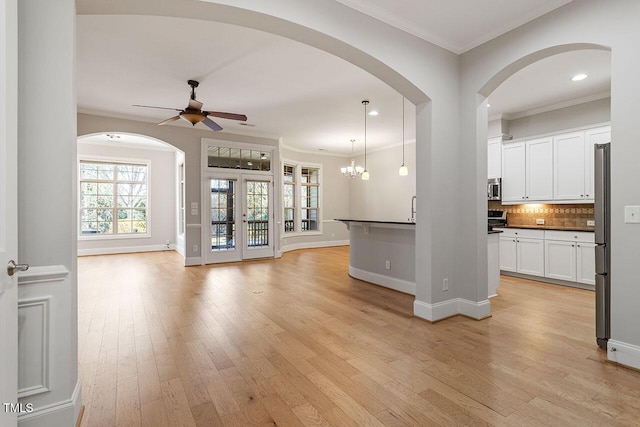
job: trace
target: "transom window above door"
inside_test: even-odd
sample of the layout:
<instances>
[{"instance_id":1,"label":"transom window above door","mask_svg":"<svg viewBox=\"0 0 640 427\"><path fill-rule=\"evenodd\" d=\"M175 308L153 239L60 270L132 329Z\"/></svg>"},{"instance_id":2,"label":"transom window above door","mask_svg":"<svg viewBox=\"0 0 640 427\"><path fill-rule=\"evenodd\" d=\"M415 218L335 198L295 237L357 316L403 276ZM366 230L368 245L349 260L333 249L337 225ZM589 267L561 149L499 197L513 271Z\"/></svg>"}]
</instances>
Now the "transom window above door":
<instances>
[{"instance_id":1,"label":"transom window above door","mask_svg":"<svg viewBox=\"0 0 640 427\"><path fill-rule=\"evenodd\" d=\"M208 167L213 168L238 169L242 170L267 171L271 171L271 151L263 151L251 149L237 148L233 148L221 146L207 146L207 163Z\"/></svg>"}]
</instances>

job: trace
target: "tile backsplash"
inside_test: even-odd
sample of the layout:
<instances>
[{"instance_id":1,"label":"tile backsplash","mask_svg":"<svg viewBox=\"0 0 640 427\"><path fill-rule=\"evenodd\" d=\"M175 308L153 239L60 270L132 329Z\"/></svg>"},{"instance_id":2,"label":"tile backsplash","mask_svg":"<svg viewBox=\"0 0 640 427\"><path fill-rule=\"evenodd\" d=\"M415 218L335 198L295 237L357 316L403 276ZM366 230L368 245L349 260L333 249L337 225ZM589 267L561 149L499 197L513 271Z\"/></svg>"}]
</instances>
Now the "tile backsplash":
<instances>
[{"instance_id":1,"label":"tile backsplash","mask_svg":"<svg viewBox=\"0 0 640 427\"><path fill-rule=\"evenodd\" d=\"M511 226L535 226L537 219L545 219L545 226L560 227L574 227L587 228L587 221L594 219L594 204L533 204L511 205L502 205L500 201L488 201L488 210L502 210L507 212L507 223Z\"/></svg>"}]
</instances>

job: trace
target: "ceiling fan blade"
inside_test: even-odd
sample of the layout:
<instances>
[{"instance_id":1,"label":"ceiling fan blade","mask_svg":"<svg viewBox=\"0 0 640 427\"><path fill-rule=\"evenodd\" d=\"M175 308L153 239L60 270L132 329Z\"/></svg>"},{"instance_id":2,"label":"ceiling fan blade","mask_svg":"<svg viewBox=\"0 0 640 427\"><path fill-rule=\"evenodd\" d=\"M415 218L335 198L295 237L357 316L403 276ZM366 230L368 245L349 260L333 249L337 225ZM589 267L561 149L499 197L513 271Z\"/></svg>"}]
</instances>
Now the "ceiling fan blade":
<instances>
[{"instance_id":1,"label":"ceiling fan blade","mask_svg":"<svg viewBox=\"0 0 640 427\"><path fill-rule=\"evenodd\" d=\"M188 108L190 109L197 110L201 110L203 103L194 99L190 99L189 102Z\"/></svg>"},{"instance_id":2,"label":"ceiling fan blade","mask_svg":"<svg viewBox=\"0 0 640 427\"><path fill-rule=\"evenodd\" d=\"M247 121L247 116L242 114L238 114L222 112L205 112L206 115L211 116L228 119L242 121Z\"/></svg>"},{"instance_id":3,"label":"ceiling fan blade","mask_svg":"<svg viewBox=\"0 0 640 427\"><path fill-rule=\"evenodd\" d=\"M172 117L163 121L157 124L160 125L164 125L177 120L180 119L180 115L179 115Z\"/></svg>"},{"instance_id":4,"label":"ceiling fan blade","mask_svg":"<svg viewBox=\"0 0 640 427\"><path fill-rule=\"evenodd\" d=\"M167 107L162 107L154 106L140 105L134 104L133 106L137 107L150 108L162 109L178 111L183 111L180 109L173 108Z\"/></svg>"},{"instance_id":5,"label":"ceiling fan blade","mask_svg":"<svg viewBox=\"0 0 640 427\"><path fill-rule=\"evenodd\" d=\"M201 122L204 124L214 131L219 131L223 129L221 126L220 126L215 122L207 117Z\"/></svg>"}]
</instances>

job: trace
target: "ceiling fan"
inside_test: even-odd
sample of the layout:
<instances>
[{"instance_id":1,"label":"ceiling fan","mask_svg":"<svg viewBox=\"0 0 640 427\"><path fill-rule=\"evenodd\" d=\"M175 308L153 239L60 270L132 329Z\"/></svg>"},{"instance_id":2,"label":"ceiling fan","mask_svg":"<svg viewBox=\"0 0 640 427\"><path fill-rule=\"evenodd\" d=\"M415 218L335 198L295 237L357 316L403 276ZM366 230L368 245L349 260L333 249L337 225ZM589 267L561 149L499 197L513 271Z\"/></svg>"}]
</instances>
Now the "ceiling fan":
<instances>
[{"instance_id":1,"label":"ceiling fan","mask_svg":"<svg viewBox=\"0 0 640 427\"><path fill-rule=\"evenodd\" d=\"M202 110L203 102L196 100L195 89L199 86L199 82L194 80L188 80L188 83L191 88L191 96L187 107L183 109L142 105L132 105L138 107L164 109L177 111L180 113L175 116L158 123L158 125L163 125L172 122L181 118L189 122L194 126L201 122L214 131L219 131L223 129L221 126L209 118L210 116L245 122L247 121L247 116L242 114L229 113L225 112L205 111Z\"/></svg>"}]
</instances>

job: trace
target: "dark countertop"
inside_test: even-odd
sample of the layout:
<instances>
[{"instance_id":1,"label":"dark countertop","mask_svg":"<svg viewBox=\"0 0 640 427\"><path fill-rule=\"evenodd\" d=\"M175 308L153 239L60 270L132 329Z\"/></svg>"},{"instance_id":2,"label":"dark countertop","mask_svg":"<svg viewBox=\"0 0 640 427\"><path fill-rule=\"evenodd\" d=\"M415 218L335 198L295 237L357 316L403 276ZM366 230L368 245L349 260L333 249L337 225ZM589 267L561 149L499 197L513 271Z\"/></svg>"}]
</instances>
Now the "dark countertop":
<instances>
[{"instance_id":1,"label":"dark countertop","mask_svg":"<svg viewBox=\"0 0 640 427\"><path fill-rule=\"evenodd\" d=\"M495 227L498 228L509 228L532 229L546 230L569 231L594 232L594 227L578 227L556 226L548 226L542 225L538 226L534 225L506 225L508 226Z\"/></svg>"},{"instance_id":2,"label":"dark countertop","mask_svg":"<svg viewBox=\"0 0 640 427\"><path fill-rule=\"evenodd\" d=\"M411 222L407 221L408 222L395 221L373 220L350 219L342 219L336 218L335 221L348 222L372 223L389 224L410 225L415 225L415 222Z\"/></svg>"},{"instance_id":3,"label":"dark countertop","mask_svg":"<svg viewBox=\"0 0 640 427\"><path fill-rule=\"evenodd\" d=\"M503 233L503 231L501 230L488 230L488 234L496 234Z\"/></svg>"}]
</instances>

